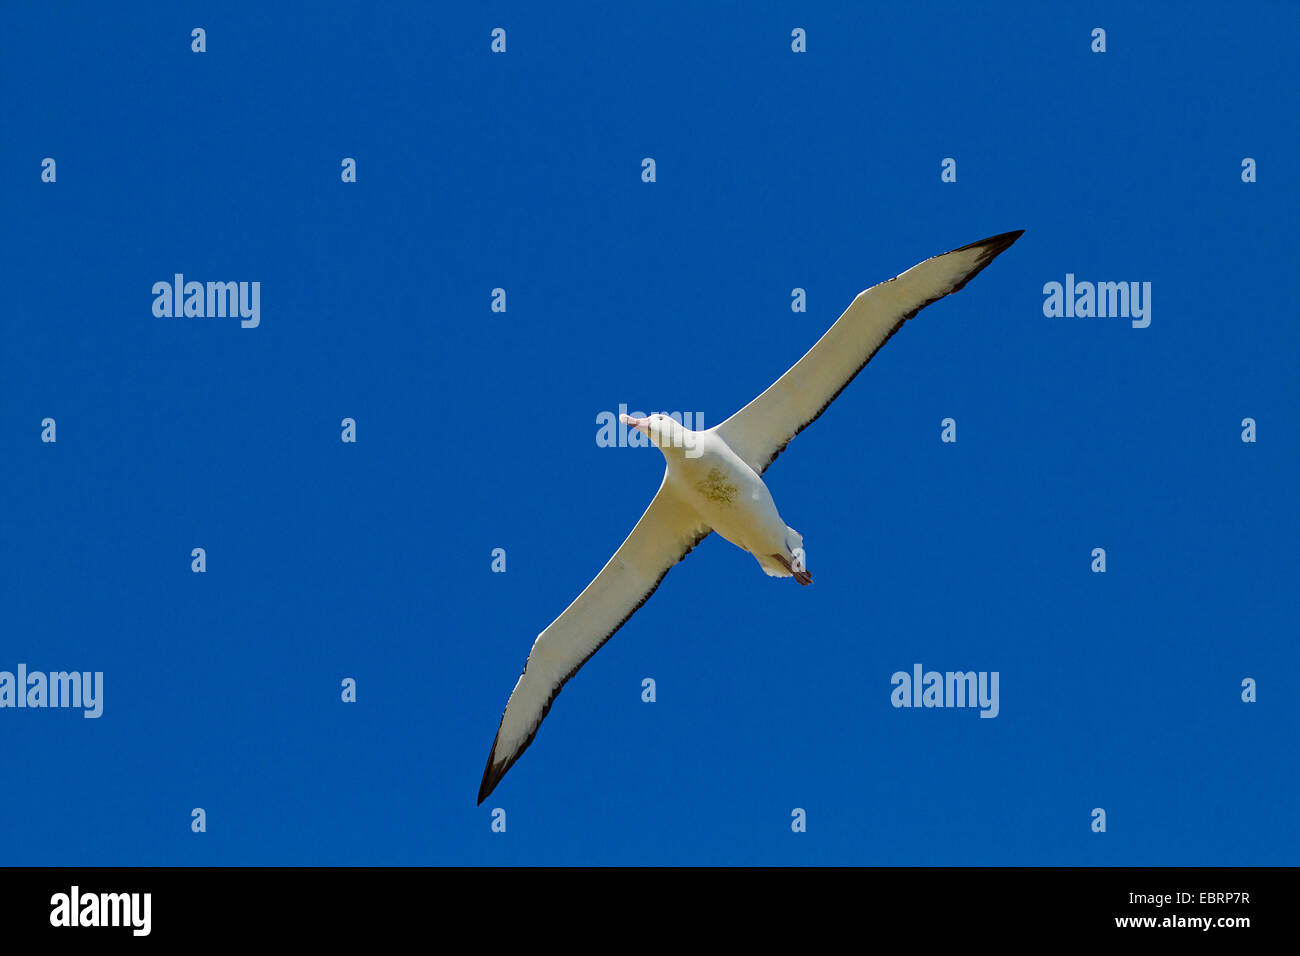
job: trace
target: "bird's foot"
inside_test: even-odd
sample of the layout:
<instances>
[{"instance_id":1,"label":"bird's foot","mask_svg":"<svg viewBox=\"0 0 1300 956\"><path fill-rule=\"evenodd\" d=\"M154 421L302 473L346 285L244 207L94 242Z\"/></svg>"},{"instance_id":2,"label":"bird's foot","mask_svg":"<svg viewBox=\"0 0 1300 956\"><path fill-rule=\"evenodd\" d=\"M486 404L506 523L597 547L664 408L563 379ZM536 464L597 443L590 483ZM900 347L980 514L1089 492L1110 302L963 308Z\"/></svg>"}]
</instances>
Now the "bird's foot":
<instances>
[{"instance_id":1,"label":"bird's foot","mask_svg":"<svg viewBox=\"0 0 1300 956\"><path fill-rule=\"evenodd\" d=\"M770 555L783 565L792 575L798 583L802 586L810 585L814 582L809 571L802 569L796 570L787 558L779 554Z\"/></svg>"}]
</instances>

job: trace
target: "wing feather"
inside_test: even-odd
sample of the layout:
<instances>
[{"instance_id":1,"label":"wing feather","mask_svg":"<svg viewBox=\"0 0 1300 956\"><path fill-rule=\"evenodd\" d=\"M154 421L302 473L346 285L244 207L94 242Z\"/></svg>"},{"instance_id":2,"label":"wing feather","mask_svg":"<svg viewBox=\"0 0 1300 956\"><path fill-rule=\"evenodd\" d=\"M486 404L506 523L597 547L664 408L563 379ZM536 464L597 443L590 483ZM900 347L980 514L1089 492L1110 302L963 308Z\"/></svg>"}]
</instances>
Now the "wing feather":
<instances>
[{"instance_id":1,"label":"wing feather","mask_svg":"<svg viewBox=\"0 0 1300 956\"><path fill-rule=\"evenodd\" d=\"M631 533L601 571L563 613L536 638L521 675L507 702L486 766L477 801L481 804L533 741L556 696L571 677L598 651L655 591L667 572L711 532L696 512L668 487L666 471L663 483Z\"/></svg>"},{"instance_id":2,"label":"wing feather","mask_svg":"<svg viewBox=\"0 0 1300 956\"><path fill-rule=\"evenodd\" d=\"M860 293L821 339L768 389L716 428L733 450L761 475L798 433L815 421L903 324L928 305L960 289L1024 233L1021 229L985 239L924 261L896 277Z\"/></svg>"}]
</instances>

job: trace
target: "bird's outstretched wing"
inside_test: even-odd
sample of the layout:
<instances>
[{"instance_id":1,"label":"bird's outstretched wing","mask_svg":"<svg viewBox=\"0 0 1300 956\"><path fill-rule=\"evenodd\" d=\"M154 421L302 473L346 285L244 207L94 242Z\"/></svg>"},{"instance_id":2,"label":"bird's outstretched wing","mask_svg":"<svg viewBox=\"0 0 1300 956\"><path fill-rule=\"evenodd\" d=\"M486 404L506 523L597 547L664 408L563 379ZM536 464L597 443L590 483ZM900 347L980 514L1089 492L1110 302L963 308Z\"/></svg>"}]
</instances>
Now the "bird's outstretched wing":
<instances>
[{"instance_id":1,"label":"bird's outstretched wing","mask_svg":"<svg viewBox=\"0 0 1300 956\"><path fill-rule=\"evenodd\" d=\"M556 695L592 655L625 623L656 590L666 573L712 531L692 508L668 486L666 471L663 483L635 527L601 571L564 612L538 636L530 652L523 671L508 700L486 766L478 796L480 805L532 742Z\"/></svg>"},{"instance_id":2,"label":"bird's outstretched wing","mask_svg":"<svg viewBox=\"0 0 1300 956\"><path fill-rule=\"evenodd\" d=\"M715 428L736 453L761 475L792 439L819 416L901 326L928 305L960 289L1024 233L1019 230L985 239L924 261L896 277L860 293L821 339L791 368L758 397Z\"/></svg>"}]
</instances>

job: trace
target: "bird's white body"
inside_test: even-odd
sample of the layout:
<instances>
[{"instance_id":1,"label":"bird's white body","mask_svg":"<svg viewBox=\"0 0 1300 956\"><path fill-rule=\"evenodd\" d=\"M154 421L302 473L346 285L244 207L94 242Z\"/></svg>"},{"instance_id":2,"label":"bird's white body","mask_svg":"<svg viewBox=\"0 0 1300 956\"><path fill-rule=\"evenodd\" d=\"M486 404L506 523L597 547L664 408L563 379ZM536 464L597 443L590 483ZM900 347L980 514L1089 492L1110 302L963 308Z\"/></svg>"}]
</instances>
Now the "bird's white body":
<instances>
[{"instance_id":1,"label":"bird's white body","mask_svg":"<svg viewBox=\"0 0 1300 956\"><path fill-rule=\"evenodd\" d=\"M661 446L667 460L666 485L698 514L702 522L727 541L751 553L769 575L787 577L793 574L773 555L779 555L794 567L803 568L802 539L784 521L765 482L727 443L715 429L692 433L669 418L665 422L671 439ZM652 423L664 416L651 416Z\"/></svg>"},{"instance_id":2,"label":"bird's white body","mask_svg":"<svg viewBox=\"0 0 1300 956\"><path fill-rule=\"evenodd\" d=\"M1018 231L988 238L932 258L859 294L835 323L799 361L756 398L718 426L697 433L663 414L623 421L649 437L668 461L660 488L629 535L600 572L557 619L538 635L502 716L478 793L480 804L529 745L560 689L654 592L668 571L712 532L751 553L769 576L793 577L802 585L813 583L804 561L802 537L783 520L761 475L797 434L819 417L894 333L926 306L959 290L1022 234Z\"/></svg>"}]
</instances>

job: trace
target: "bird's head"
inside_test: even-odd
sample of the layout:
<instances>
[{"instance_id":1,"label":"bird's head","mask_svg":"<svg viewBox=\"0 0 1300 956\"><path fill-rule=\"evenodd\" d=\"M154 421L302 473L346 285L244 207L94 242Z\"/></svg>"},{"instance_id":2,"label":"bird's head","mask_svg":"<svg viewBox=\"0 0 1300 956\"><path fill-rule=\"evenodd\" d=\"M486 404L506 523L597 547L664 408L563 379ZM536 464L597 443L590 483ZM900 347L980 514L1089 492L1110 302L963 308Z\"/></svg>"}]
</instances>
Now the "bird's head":
<instances>
[{"instance_id":1,"label":"bird's head","mask_svg":"<svg viewBox=\"0 0 1300 956\"><path fill-rule=\"evenodd\" d=\"M696 447L695 439L696 433L686 428L670 416L659 413L643 418L635 418L626 414L620 414L620 421L647 436L652 444L659 448L667 457L671 454L681 454Z\"/></svg>"}]
</instances>

